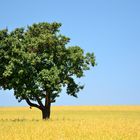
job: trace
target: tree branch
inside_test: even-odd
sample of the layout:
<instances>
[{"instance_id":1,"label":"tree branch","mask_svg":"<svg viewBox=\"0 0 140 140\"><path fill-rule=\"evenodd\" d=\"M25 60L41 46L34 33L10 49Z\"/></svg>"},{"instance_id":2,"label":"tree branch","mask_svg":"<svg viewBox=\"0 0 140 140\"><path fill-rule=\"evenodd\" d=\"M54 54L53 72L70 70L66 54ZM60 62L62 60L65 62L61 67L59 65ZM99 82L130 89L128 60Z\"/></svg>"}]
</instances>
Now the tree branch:
<instances>
[{"instance_id":1,"label":"tree branch","mask_svg":"<svg viewBox=\"0 0 140 140\"><path fill-rule=\"evenodd\" d=\"M33 103L27 98L25 99L28 105L32 107L35 107L41 110L42 109L41 106L38 105Z\"/></svg>"},{"instance_id":2,"label":"tree branch","mask_svg":"<svg viewBox=\"0 0 140 140\"><path fill-rule=\"evenodd\" d=\"M44 106L42 102L39 98L38 96L35 96L36 99L41 108L44 108Z\"/></svg>"}]
</instances>

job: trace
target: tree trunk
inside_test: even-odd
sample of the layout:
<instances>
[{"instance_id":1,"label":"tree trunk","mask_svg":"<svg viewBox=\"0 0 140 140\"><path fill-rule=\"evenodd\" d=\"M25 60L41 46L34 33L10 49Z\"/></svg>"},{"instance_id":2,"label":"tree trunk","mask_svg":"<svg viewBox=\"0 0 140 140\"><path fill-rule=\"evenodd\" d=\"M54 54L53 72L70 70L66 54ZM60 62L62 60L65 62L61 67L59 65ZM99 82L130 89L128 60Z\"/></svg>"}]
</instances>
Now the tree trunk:
<instances>
[{"instance_id":1,"label":"tree trunk","mask_svg":"<svg viewBox=\"0 0 140 140\"><path fill-rule=\"evenodd\" d=\"M30 107L35 107L41 110L42 112L42 119L44 119L45 120L50 118L50 113L51 103L50 98L50 94L47 94L46 97L45 101L45 105L42 104L41 99L40 101L38 97L38 101L37 99L38 103L39 104L35 104L30 101L30 99L26 98L25 99L27 103Z\"/></svg>"},{"instance_id":2,"label":"tree trunk","mask_svg":"<svg viewBox=\"0 0 140 140\"><path fill-rule=\"evenodd\" d=\"M42 119L45 120L50 118L50 113L45 109L43 109L42 112Z\"/></svg>"},{"instance_id":3,"label":"tree trunk","mask_svg":"<svg viewBox=\"0 0 140 140\"><path fill-rule=\"evenodd\" d=\"M42 109L42 119L45 120L50 118L50 111L51 105L49 104L46 108Z\"/></svg>"},{"instance_id":4,"label":"tree trunk","mask_svg":"<svg viewBox=\"0 0 140 140\"><path fill-rule=\"evenodd\" d=\"M51 107L50 96L47 95L46 98L45 102L45 106L42 110L42 119L44 119L45 120L50 118L50 111Z\"/></svg>"}]
</instances>

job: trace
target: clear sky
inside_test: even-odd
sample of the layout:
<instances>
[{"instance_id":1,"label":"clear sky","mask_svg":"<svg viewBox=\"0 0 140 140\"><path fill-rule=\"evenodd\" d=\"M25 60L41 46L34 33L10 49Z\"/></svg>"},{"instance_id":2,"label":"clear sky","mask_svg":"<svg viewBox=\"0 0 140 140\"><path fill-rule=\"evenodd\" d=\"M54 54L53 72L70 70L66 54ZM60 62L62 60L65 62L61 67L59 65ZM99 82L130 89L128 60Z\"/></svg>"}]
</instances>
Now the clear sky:
<instances>
[{"instance_id":1,"label":"clear sky","mask_svg":"<svg viewBox=\"0 0 140 140\"><path fill-rule=\"evenodd\" d=\"M84 78L80 80L85 86L84 90L79 93L79 97L78 99L68 96L63 92L61 96L54 105L117 105L121 104L126 105L130 104L131 105L140 104L140 0L10 0L0 0L0 29L7 27L11 30L17 27L26 27L26 25L32 25L30 24L44 21L51 22L55 21L60 22L64 25L61 28L61 33L71 38L71 43L68 45L78 45L82 47L86 52L94 52L96 56L97 66L86 73ZM4 91L0 90L0 106L8 106L27 105L24 102L18 103L14 96L12 91Z\"/></svg>"}]
</instances>

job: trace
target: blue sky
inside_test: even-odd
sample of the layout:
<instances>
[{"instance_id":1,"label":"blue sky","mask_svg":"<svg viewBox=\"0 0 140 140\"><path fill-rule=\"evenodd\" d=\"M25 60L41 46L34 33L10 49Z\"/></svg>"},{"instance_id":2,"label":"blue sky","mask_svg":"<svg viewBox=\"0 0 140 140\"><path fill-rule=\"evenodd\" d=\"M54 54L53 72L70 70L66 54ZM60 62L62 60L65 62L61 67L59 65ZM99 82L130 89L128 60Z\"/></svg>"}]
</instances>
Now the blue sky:
<instances>
[{"instance_id":1,"label":"blue sky","mask_svg":"<svg viewBox=\"0 0 140 140\"><path fill-rule=\"evenodd\" d=\"M96 67L85 73L86 76L79 81L85 85L84 90L79 93L79 97L78 99L68 96L63 92L61 96L54 105L121 105L119 104L128 105L135 105L140 104L140 35L140 0L66 0L23 0L14 0L10 1L6 0L0 0L0 29L7 27L11 30L17 27L25 27L34 23L45 21L50 22L57 21L63 24L61 28L61 33L71 38L71 43L68 45L78 45L82 47L86 52L95 52L96 60L98 64ZM25 101L19 104L15 98L12 91L4 91L0 90L0 106L13 106L26 105Z\"/></svg>"}]
</instances>

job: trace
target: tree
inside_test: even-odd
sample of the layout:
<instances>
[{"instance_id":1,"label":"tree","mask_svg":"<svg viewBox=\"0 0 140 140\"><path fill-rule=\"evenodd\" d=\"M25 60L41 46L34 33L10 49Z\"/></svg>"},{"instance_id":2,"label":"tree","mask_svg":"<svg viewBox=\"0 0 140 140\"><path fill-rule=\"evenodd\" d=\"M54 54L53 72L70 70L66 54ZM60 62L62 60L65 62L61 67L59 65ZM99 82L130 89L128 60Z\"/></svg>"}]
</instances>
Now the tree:
<instances>
[{"instance_id":1,"label":"tree","mask_svg":"<svg viewBox=\"0 0 140 140\"><path fill-rule=\"evenodd\" d=\"M15 97L20 101L25 100L29 106L39 108L42 112L42 116L44 120L50 118L50 111L51 103L55 102L56 99L60 94L63 87L66 87L66 94L76 97L80 89L84 87L74 81L76 78L80 78L84 76L84 71L89 70L91 66L95 66L95 58L93 53L86 53L78 46L72 46L68 47L67 45L70 39L60 34L59 29L62 24L54 22L52 23L43 22L43 23L34 24L25 28L17 28L10 32L6 29L0 30L0 87L4 89L4 90L9 89L9 90L13 89Z\"/></svg>"}]
</instances>

